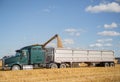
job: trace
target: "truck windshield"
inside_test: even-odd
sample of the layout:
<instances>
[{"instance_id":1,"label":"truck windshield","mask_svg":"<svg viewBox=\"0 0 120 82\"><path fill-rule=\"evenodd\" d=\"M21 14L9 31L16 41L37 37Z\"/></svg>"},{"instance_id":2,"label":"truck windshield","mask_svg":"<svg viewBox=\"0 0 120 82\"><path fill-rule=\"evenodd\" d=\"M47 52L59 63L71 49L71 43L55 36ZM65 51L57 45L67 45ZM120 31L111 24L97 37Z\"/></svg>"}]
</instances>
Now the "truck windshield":
<instances>
[{"instance_id":1,"label":"truck windshield","mask_svg":"<svg viewBox=\"0 0 120 82\"><path fill-rule=\"evenodd\" d=\"M19 56L21 52L20 50L16 50L16 56Z\"/></svg>"},{"instance_id":2,"label":"truck windshield","mask_svg":"<svg viewBox=\"0 0 120 82\"><path fill-rule=\"evenodd\" d=\"M16 52L16 56L20 56L20 52Z\"/></svg>"}]
</instances>

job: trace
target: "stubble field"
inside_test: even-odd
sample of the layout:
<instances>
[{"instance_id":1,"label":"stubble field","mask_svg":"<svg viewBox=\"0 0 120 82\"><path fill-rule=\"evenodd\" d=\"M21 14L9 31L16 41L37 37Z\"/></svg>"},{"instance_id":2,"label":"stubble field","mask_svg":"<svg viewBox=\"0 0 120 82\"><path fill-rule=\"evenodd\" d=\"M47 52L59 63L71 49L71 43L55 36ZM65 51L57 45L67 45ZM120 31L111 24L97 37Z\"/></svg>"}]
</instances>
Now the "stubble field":
<instances>
[{"instance_id":1,"label":"stubble field","mask_svg":"<svg viewBox=\"0 0 120 82\"><path fill-rule=\"evenodd\" d=\"M84 67L74 68L58 69L40 69L28 70L12 71L4 71L0 70L0 78L0 82L120 82L120 65L116 65L115 67ZM0 63L0 68L1 70L1 61Z\"/></svg>"}]
</instances>

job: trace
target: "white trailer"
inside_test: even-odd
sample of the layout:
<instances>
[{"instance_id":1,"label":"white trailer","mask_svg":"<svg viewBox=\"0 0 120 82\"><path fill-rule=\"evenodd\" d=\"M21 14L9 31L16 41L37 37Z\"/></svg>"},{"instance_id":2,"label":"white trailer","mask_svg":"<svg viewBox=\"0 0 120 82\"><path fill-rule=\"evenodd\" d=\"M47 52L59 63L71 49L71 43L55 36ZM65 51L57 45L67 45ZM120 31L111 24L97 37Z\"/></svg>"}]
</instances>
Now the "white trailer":
<instances>
[{"instance_id":1,"label":"white trailer","mask_svg":"<svg viewBox=\"0 0 120 82\"><path fill-rule=\"evenodd\" d=\"M66 64L69 64L71 67L73 63L85 63L89 65L98 66L103 66L107 67L116 65L114 63L115 56L114 58L114 52L110 50L83 50L71 49L55 48L53 50L53 59L55 65L56 64L56 66L54 65L53 66L54 67L58 66L59 67L63 68L66 67Z\"/></svg>"}]
</instances>

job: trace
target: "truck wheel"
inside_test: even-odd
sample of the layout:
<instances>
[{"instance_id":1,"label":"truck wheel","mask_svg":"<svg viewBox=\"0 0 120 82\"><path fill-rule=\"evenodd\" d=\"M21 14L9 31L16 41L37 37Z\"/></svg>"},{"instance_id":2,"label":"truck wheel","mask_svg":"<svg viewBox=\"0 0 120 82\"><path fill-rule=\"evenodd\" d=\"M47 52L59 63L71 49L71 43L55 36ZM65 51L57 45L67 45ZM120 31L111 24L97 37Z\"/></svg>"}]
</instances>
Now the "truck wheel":
<instances>
[{"instance_id":1,"label":"truck wheel","mask_svg":"<svg viewBox=\"0 0 120 82\"><path fill-rule=\"evenodd\" d=\"M91 67L95 67L96 65L96 63L89 63L88 66Z\"/></svg>"},{"instance_id":2,"label":"truck wheel","mask_svg":"<svg viewBox=\"0 0 120 82\"><path fill-rule=\"evenodd\" d=\"M116 65L114 63L110 63L110 67L114 67Z\"/></svg>"},{"instance_id":3,"label":"truck wheel","mask_svg":"<svg viewBox=\"0 0 120 82\"><path fill-rule=\"evenodd\" d=\"M20 70L20 66L18 65L13 65L12 68L12 70Z\"/></svg>"},{"instance_id":4,"label":"truck wheel","mask_svg":"<svg viewBox=\"0 0 120 82\"><path fill-rule=\"evenodd\" d=\"M91 66L94 67L96 66L96 63L91 63Z\"/></svg>"},{"instance_id":5,"label":"truck wheel","mask_svg":"<svg viewBox=\"0 0 120 82\"><path fill-rule=\"evenodd\" d=\"M109 63L104 63L105 68L106 67L109 67Z\"/></svg>"},{"instance_id":6,"label":"truck wheel","mask_svg":"<svg viewBox=\"0 0 120 82\"><path fill-rule=\"evenodd\" d=\"M58 68L57 64L53 63L51 63L49 67L52 69L57 68Z\"/></svg>"},{"instance_id":7,"label":"truck wheel","mask_svg":"<svg viewBox=\"0 0 120 82\"><path fill-rule=\"evenodd\" d=\"M61 65L60 63L60 68L66 68L66 64L62 63Z\"/></svg>"}]
</instances>

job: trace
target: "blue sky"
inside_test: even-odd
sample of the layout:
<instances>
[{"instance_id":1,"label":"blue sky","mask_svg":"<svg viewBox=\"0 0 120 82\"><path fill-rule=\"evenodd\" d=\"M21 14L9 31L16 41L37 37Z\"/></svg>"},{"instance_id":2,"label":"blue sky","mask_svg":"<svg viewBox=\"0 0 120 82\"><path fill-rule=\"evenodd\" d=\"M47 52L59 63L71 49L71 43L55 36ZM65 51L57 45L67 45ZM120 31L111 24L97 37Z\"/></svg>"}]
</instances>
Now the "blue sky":
<instances>
[{"instance_id":1,"label":"blue sky","mask_svg":"<svg viewBox=\"0 0 120 82\"><path fill-rule=\"evenodd\" d=\"M0 57L2 57L6 55L13 55L15 50L28 45L35 44L41 44L48 40L51 37L56 34L59 34L62 39L64 46L64 47L69 48L86 49L103 50L113 50L115 51L115 55L116 57L120 57L120 0L0 0ZM55 40L48 45L49 46L54 46L55 48Z\"/></svg>"}]
</instances>

